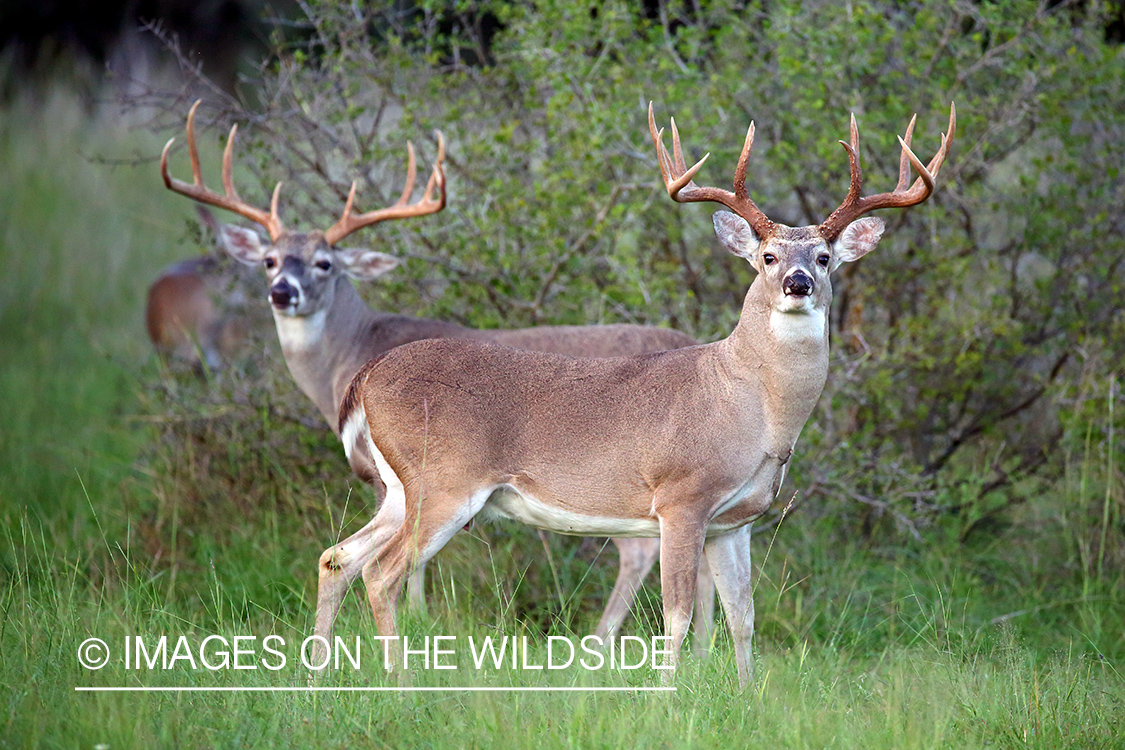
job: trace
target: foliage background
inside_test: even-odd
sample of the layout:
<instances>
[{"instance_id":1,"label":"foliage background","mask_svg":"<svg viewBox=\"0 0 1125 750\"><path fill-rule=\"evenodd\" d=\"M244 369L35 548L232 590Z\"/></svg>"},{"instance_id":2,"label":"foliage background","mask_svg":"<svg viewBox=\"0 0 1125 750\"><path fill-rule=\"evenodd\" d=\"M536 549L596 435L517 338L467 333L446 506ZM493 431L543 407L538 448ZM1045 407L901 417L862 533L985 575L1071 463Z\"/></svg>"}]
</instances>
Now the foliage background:
<instances>
[{"instance_id":1,"label":"foliage background","mask_svg":"<svg viewBox=\"0 0 1125 750\"><path fill-rule=\"evenodd\" d=\"M272 55L226 89L201 76L191 49L163 35L183 77L111 81L99 101L77 103L65 87L11 95L1 113L0 256L9 270L0 282L0 494L8 543L1 551L4 670L0 744L66 744L95 735L123 746L199 741L436 744L435 723L484 742L501 731L483 708L539 726L559 744L680 744L756 737L801 746L939 746L951 735L979 744L1113 747L1124 696L1118 668L1125 651L1121 365L1125 356L1122 6L1100 2L857 2L305 3L296 22L273 19ZM909 212L883 212L889 226L879 249L835 277L831 380L803 436L782 503L797 495L783 523L780 506L757 536L760 677L749 714L732 690L729 650L690 671L673 721L660 703L412 704L415 717L383 702L334 704L277 703L274 716L241 701L76 700L70 689L91 677L74 667L73 646L88 635L188 628L200 632L308 631L319 550L367 520L371 497L349 477L336 442L286 376L268 327L230 368L204 376L155 364L140 336L143 289L163 263L206 249L183 199L158 189L154 157L200 95L199 134L209 184L217 185L218 151L231 122L240 123L235 180L244 198L264 204L279 179L286 223L306 229L333 223L355 178L362 209L393 202L402 185L406 139L432 159L435 127L448 139L449 208L434 218L381 226L351 238L407 258L395 275L362 291L375 306L485 327L626 321L676 326L707 342L731 330L752 271L713 242L708 207L674 205L662 190L645 119L649 99L661 124L675 116L690 158L714 152L699 180L726 186L750 119L759 126L749 181L755 200L775 219L793 225L818 222L844 197L848 165L838 144L856 113L869 192L890 189L898 161L895 137L917 111L916 152L928 159L956 101L959 132L933 198ZM612 576L598 541L557 540L549 552L522 530L491 526L443 551L431 581L431 618L409 617L408 631L583 633L592 626ZM656 576L642 597L637 630L660 629ZM369 628L358 597L346 606L343 630ZM173 173L187 175L182 148L173 155ZM105 685L136 677L104 672Z\"/></svg>"},{"instance_id":2,"label":"foliage background","mask_svg":"<svg viewBox=\"0 0 1125 750\"><path fill-rule=\"evenodd\" d=\"M677 116L689 154L715 153L701 180L726 185L749 120L759 124L751 180L754 197L776 219L794 226L820 222L841 199L847 184L846 158L835 140L846 135L848 111L859 121L868 192L889 189L897 166L895 135L918 112L917 149L927 157L937 148L950 101L958 103L958 136L937 195L917 210L886 214L891 224L880 252L839 273L832 316L836 363L823 403L806 434L806 458L796 479L819 507L862 523L866 534L886 521L912 532L940 516L960 519L960 537L1008 517L1007 510L1063 480L1067 457L1083 452L1092 418L1091 445L1108 446L1110 423L1104 416L1125 347L1123 305L1122 52L1114 36L1121 9L1094 3L802 3L598 4L404 4L389 10L313 2L305 34L276 39L278 55L253 84L257 107L250 112L241 94L208 98L212 120L249 122L240 150L264 197L275 180L284 180L290 220L323 227L337 214L351 180L359 178L365 205L384 205L398 193L404 140L432 140L435 127L449 139L449 207L439 218L374 229L367 238L415 260L380 288L381 305L484 327L627 321L676 326L707 342L727 335L751 274L712 240L707 207L672 205L660 189L645 119L646 103L654 99L659 121ZM161 119L174 129L184 114L181 96Z\"/></svg>"}]
</instances>

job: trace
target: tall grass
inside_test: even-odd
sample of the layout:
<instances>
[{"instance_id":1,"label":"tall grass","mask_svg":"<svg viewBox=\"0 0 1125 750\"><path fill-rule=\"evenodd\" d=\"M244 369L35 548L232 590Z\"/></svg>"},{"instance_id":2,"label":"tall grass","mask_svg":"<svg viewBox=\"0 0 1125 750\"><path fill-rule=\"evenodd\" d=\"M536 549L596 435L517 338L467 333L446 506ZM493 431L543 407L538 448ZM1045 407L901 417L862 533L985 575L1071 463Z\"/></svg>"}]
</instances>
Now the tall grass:
<instances>
[{"instance_id":1,"label":"tall grass","mask_svg":"<svg viewBox=\"0 0 1125 750\"><path fill-rule=\"evenodd\" d=\"M53 540L64 545L79 532L95 530L90 507L80 489L79 477L94 498L112 498L133 471L132 462L143 433L122 427L132 417L134 373L146 353L141 312L145 284L170 257L178 228L156 186L155 167L112 169L92 163L87 156L127 156L132 146L144 143L148 152L153 139L121 131L111 119L92 118L75 97L59 91L40 102L17 102L0 114L0 167L6 183L0 197L0 315L0 348L5 354L0 376L0 425L0 498L11 511L19 507L54 531Z\"/></svg>"},{"instance_id":2,"label":"tall grass","mask_svg":"<svg viewBox=\"0 0 1125 750\"><path fill-rule=\"evenodd\" d=\"M1052 497L1014 513L1009 532L968 544L937 538L872 546L848 538L829 520L792 516L754 541L760 562L756 681L745 691L737 689L729 640L720 629L711 660L688 659L674 694L538 693L75 693L75 686L292 686L304 684L303 670L127 670L118 659L96 672L78 666L77 646L93 635L119 649L126 636L279 635L296 644L310 632L317 555L331 540L362 525L372 511L366 490L352 486L331 436L278 416L289 395L263 394L229 405L215 395L232 380L173 379L150 360L139 317L145 286L162 264L195 250L182 246L184 205L160 189L155 164L112 168L88 161L88 155L157 154L158 140L92 114L63 92L36 106L17 103L0 113L0 169L9 187L0 192L0 353L0 503L4 541L0 545L0 747L302 746L447 747L509 745L547 747L671 747L773 745L815 748L1120 747L1125 619L1122 597L1120 448L1095 438L1120 407L1109 389L1090 387L1089 440L1072 456L1066 498ZM457 537L432 568L429 614L404 613L407 635L527 635L541 658L547 635L582 636L590 629L611 582L612 564L597 541L556 540L549 567L537 539L522 530L487 526ZM455 672L415 671L413 685L658 685L655 673L478 673L463 666ZM660 633L659 596L654 578L642 593L629 633ZM345 604L339 635L374 635L360 595ZM320 685L397 685L376 668L326 675Z\"/></svg>"}]
</instances>

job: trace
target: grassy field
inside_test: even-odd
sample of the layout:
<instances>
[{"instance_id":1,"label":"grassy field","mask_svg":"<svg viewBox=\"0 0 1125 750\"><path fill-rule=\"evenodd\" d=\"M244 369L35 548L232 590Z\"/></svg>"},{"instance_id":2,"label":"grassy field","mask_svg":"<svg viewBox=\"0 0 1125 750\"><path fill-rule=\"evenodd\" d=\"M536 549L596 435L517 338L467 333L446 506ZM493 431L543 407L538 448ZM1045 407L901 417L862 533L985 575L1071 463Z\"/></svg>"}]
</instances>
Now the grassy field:
<instances>
[{"instance_id":1,"label":"grassy field","mask_svg":"<svg viewBox=\"0 0 1125 750\"><path fill-rule=\"evenodd\" d=\"M1090 538L1106 539L1105 522L1082 511L1100 491L1120 498L1117 474L1088 455L1075 457L1070 495L1021 509L1008 528L983 541L869 542L850 538L829 521L797 513L757 535L757 674L752 686L738 690L729 642L721 628L710 660L688 660L673 692L171 692L87 693L76 686L285 687L306 684L292 648L311 632L316 557L339 533L356 528L370 511L368 493L352 484L332 437L285 418L283 395L257 394L230 402L204 394L238 390L233 374L205 382L160 371L144 340L141 313L145 286L163 264L197 251L183 241L188 205L161 189L155 163L112 167L87 158L158 154L158 139L87 111L67 94L0 110L0 261L0 505L5 539L0 552L0 747L451 747L474 746L603 747L1125 748L1125 599L1118 553L1090 560ZM592 628L611 581L599 544L577 540L555 542L549 565L539 540L524 530L490 526L459 537L432 567L429 613L406 616L407 635L529 636L533 661L544 659L548 635L579 638ZM193 669L181 660L171 670L126 668L120 657L126 638L268 636L284 638L290 659L282 670ZM661 684L656 672L475 670L460 650L457 671L416 670L413 687L652 687ZM397 686L371 662L321 679L322 687ZM627 633L659 633L659 595L653 575ZM374 635L360 595L349 598L337 632L350 638ZM116 652L106 668L93 671L78 664L79 645L94 636Z\"/></svg>"}]
</instances>

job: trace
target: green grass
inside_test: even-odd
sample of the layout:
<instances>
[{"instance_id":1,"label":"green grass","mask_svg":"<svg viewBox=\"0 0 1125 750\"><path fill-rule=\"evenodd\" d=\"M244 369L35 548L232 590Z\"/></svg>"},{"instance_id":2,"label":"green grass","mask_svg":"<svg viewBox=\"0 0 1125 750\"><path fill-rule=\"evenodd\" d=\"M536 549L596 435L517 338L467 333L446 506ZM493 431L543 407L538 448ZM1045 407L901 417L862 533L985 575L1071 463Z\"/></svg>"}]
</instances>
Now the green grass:
<instances>
[{"instance_id":1,"label":"green grass","mask_svg":"<svg viewBox=\"0 0 1125 750\"><path fill-rule=\"evenodd\" d=\"M124 670L119 659L97 673L81 669L74 660L77 644L94 633L116 649L129 634L185 634L196 643L208 635L278 635L295 644L309 631L307 621L270 611L267 602L248 611L212 581L200 581L195 597L169 597L159 574L154 576L146 563L134 564L126 549L112 555L119 569L112 582L95 583L79 560L52 559L43 538L14 539L30 558L19 563L3 597L4 623L6 734L30 746L100 742L113 747L192 746L481 746L503 741L520 746L716 746L777 742L787 747L1117 747L1123 689L1115 668L1075 632L1070 649L1041 651L1009 625L980 632L965 613L950 611L938 590L909 591L910 574L901 574L906 592L893 615L901 634L879 641L855 633L797 641L762 638L757 682L745 691L738 691L725 638L711 661L687 663L675 694L477 694L460 692L409 694L74 694L73 685L283 686L304 684L304 671L292 664L280 672ZM508 670L478 674L464 660L457 672L415 671L413 685L654 685L651 673L543 676ZM495 618L466 616L465 607L438 602L432 619L408 618L406 632L414 638L429 633L490 634ZM327 677L321 685L396 685L376 665ZM373 634L354 599L339 630L346 634ZM864 627L864 619L840 606L832 630ZM520 634L518 622L501 615L501 633ZM33 581L35 569L54 571L51 581ZM760 608L772 611L767 584ZM850 564L844 578L861 574Z\"/></svg>"},{"instance_id":2,"label":"green grass","mask_svg":"<svg viewBox=\"0 0 1125 750\"><path fill-rule=\"evenodd\" d=\"M352 487L330 434L299 427L281 413L288 395L258 392L228 404L221 395L242 385L226 374L207 383L163 374L149 356L140 314L145 286L163 264L196 250L179 243L188 206L160 188L154 163L113 169L83 159L90 154L158 153L159 139L88 114L64 93L36 106L18 103L0 112L0 241L0 516L0 747L459 747L463 746L923 748L960 747L1121 748L1125 606L1115 517L1121 474L1094 449L1077 457L1065 497L1045 497L1014 515L1010 529L982 541L905 540L874 547L830 521L797 514L757 536L757 677L749 689L738 690L729 640L721 629L710 660L688 660L674 693L75 693L75 686L302 686L306 673L291 663L282 671L126 670L118 658L98 672L78 666L77 646L94 635L118 651L126 636L279 635L293 645L310 633L317 556L342 528L354 531L370 513L366 491ZM521 529L488 526L454 540L432 566L429 614L405 613L407 635L528 635L540 657L548 634L580 637L591 629L613 573L596 543L561 539L552 546L563 602L537 538ZM413 685L658 685L653 672L475 673L464 661L456 672L415 671ZM659 597L652 576L626 633L659 633ZM324 677L320 685L396 685L396 680L369 666ZM337 634L374 635L360 594L347 601Z\"/></svg>"}]
</instances>

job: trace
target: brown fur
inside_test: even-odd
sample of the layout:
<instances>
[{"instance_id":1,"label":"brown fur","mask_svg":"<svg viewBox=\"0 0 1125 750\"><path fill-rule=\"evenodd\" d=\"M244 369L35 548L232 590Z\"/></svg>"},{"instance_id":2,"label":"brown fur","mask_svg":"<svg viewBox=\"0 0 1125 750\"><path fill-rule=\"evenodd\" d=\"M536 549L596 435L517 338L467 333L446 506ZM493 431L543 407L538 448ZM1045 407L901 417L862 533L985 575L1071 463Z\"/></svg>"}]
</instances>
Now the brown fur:
<instances>
[{"instance_id":1,"label":"brown fur","mask_svg":"<svg viewBox=\"0 0 1125 750\"><path fill-rule=\"evenodd\" d=\"M747 524L766 510L776 494L799 434L824 386L828 362L826 323L795 339L771 328L784 272L795 265L813 266L822 241L802 244L786 237L770 248L785 260L760 274L747 294L739 324L729 338L712 344L621 358L583 359L455 339L424 340L399 347L366 365L355 378L349 404L360 390L371 438L403 487L404 518L383 511L363 532L372 544L361 552L365 585L381 636L396 634L396 599L405 576L444 544L455 529L486 508L561 533L659 535L666 629L676 654L690 623L705 539L710 563L734 633L740 680L750 679L749 642L753 627ZM831 295L826 269L819 269L815 308L825 314ZM322 580L342 549L342 545L321 555Z\"/></svg>"},{"instance_id":2,"label":"brown fur","mask_svg":"<svg viewBox=\"0 0 1125 750\"><path fill-rule=\"evenodd\" d=\"M231 156L237 125L231 128L223 163L224 196L204 187L194 140L194 116L198 100L188 114L187 132L195 184L172 179L168 170L169 141L162 152L161 173L166 187L203 203L231 210L265 227L274 245L264 248L257 233L228 226L219 229L229 252L246 265L265 264L270 281L276 324L286 361L298 385L314 401L330 425L337 426L339 409L349 382L364 361L394 345L404 335L463 335L469 338L490 338L491 334L424 321L399 320L396 326L361 303L344 273L358 279L372 279L398 263L382 253L338 247L336 243L354 230L385 220L436 213L445 207L445 181L441 166L444 156L444 141L438 132L438 155L421 201L407 205L415 174L414 150L409 144L408 183L399 204L354 216L352 212L357 187L354 182L340 221L326 232L294 233L284 231L278 213L279 182L273 193L269 214L248 205L234 194L231 176ZM549 333L512 332L510 344L520 346L539 346L580 356L610 356L670 346L691 345L690 339L646 329L620 327L608 332L597 327L582 329L558 329ZM329 631L344 594L357 571L335 563L335 553L327 555L318 592L317 633ZM598 630L616 629L611 612L627 605L633 593L619 589L640 585L648 566L631 565L628 578L624 564ZM643 551L651 567L654 545L627 543L634 558ZM356 543L362 552L371 548L374 539L361 533L340 544ZM353 462L357 473L369 480L374 479L370 462ZM421 579L415 576L413 589L421 600ZM379 325L391 335L382 336L375 330Z\"/></svg>"},{"instance_id":3,"label":"brown fur","mask_svg":"<svg viewBox=\"0 0 1125 750\"><path fill-rule=\"evenodd\" d=\"M236 289L241 280L237 271L225 267L213 257L202 257L176 263L165 269L149 288L145 313L146 329L157 353L165 357L171 356L197 364L201 355L209 367L217 368L245 347L253 332L261 327L259 318L249 319L232 299L240 294Z\"/></svg>"},{"instance_id":4,"label":"brown fur","mask_svg":"<svg viewBox=\"0 0 1125 750\"><path fill-rule=\"evenodd\" d=\"M512 330L476 330L452 323L374 311L362 301L347 274L372 279L394 267L394 258L370 251L329 247L322 233L285 233L271 246L263 246L257 235L228 227L219 229L231 254L244 262L258 263L269 257L272 268L265 269L272 288L300 288L296 303L273 308L283 354L293 378L339 435L358 402L352 386L356 374L365 364L400 345L435 337L487 341L533 350L591 357L624 356L695 344L691 338L679 331L632 325L538 327ZM606 638L615 634L643 580L657 559L659 544L650 540L613 538L620 553L619 574L594 634ZM318 594L317 633L329 632L349 583L361 572L353 561L372 548L372 536L363 530L337 545L325 559ZM347 447L352 470L382 495L384 489L364 440ZM710 614L715 596L708 571L701 567L698 595L700 611ZM709 648L711 618L701 618L695 648L702 654ZM410 597L417 607L424 604L421 566L410 580Z\"/></svg>"},{"instance_id":5,"label":"brown fur","mask_svg":"<svg viewBox=\"0 0 1125 750\"><path fill-rule=\"evenodd\" d=\"M831 300L830 271L871 251L883 233L884 221L861 215L875 208L914 205L932 193L933 177L908 147L913 120L903 141L899 183L894 192L862 199L855 118L848 148L853 182L844 203L820 226L792 228L771 222L750 199L744 181L755 128L749 127L735 175L735 192L699 186L692 181L703 160L687 170L673 123L674 158L666 152L649 106L649 124L666 189L675 200L719 202L736 210L714 215L716 233L731 252L748 260L758 273L746 296L738 324L728 338L713 344L618 359L578 359L460 340L429 340L398 347L364 369L361 380L363 410L381 477L389 488L386 503L364 533L362 549L329 548L321 557L321 581L339 553L358 552L365 585L380 636L396 636L397 601L404 577L443 547L460 526L480 513L504 516L563 533L660 536L665 629L670 649L666 666L674 667L690 620L701 555L707 555L731 630L740 684L750 681L753 613L749 526L776 495L800 433L824 387L828 365L828 312ZM941 149L929 165L935 175L949 148L944 135ZM921 176L909 189L909 162ZM949 138L953 135L955 116L951 107Z\"/></svg>"},{"instance_id":6,"label":"brown fur","mask_svg":"<svg viewBox=\"0 0 1125 750\"><path fill-rule=\"evenodd\" d=\"M206 279L209 274L213 274L217 265L213 259L200 258L177 263L165 269L149 288L145 314L146 328L155 349L163 356L174 356L191 361L197 361L200 352L212 366L217 365L221 348L225 342L221 340L222 329L221 318Z\"/></svg>"},{"instance_id":7,"label":"brown fur","mask_svg":"<svg viewBox=\"0 0 1125 750\"><path fill-rule=\"evenodd\" d=\"M185 345L191 345L192 341L198 338L198 332L207 330L216 319L214 307L207 294L204 280L197 274L178 273L161 275L149 289L146 311L146 324L150 339L158 350L169 353Z\"/></svg>"}]
</instances>

